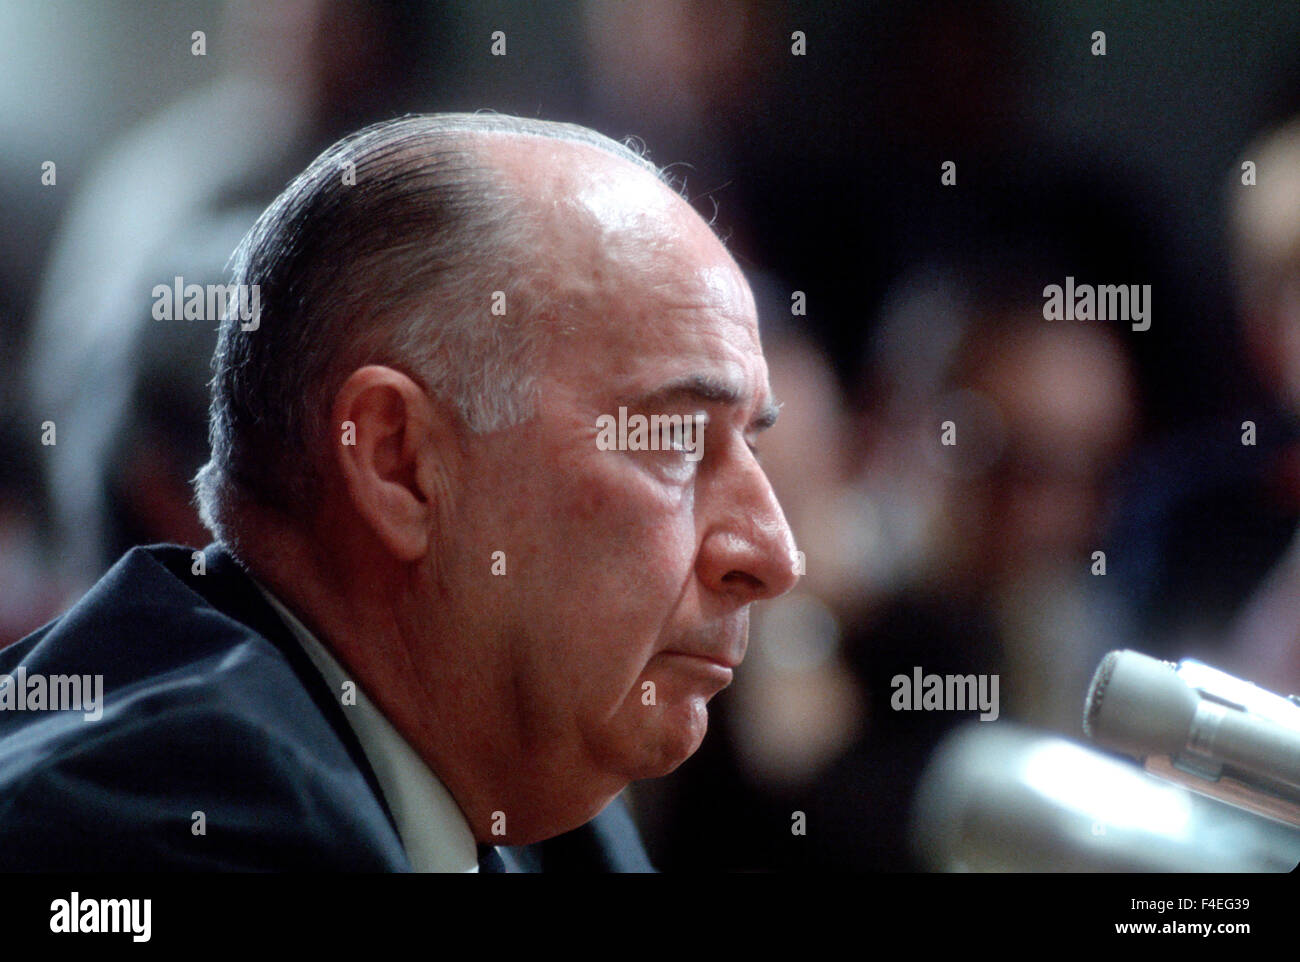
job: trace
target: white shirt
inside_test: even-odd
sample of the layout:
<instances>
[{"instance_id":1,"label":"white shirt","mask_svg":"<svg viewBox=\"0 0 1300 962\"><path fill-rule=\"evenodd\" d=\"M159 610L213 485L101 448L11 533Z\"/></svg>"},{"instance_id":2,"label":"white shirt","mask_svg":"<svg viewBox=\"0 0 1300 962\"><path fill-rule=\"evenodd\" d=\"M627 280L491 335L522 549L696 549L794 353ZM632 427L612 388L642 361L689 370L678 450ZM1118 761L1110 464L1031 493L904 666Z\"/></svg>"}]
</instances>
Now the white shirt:
<instances>
[{"instance_id":1,"label":"white shirt","mask_svg":"<svg viewBox=\"0 0 1300 962\"><path fill-rule=\"evenodd\" d=\"M401 842L414 872L478 872L477 844L467 821L450 793L417 753L355 682L355 704L342 704L343 711L373 769L386 802L394 818ZM352 681L344 668L312 633L289 609L259 583L258 587L284 621L336 696L341 698L345 682Z\"/></svg>"}]
</instances>

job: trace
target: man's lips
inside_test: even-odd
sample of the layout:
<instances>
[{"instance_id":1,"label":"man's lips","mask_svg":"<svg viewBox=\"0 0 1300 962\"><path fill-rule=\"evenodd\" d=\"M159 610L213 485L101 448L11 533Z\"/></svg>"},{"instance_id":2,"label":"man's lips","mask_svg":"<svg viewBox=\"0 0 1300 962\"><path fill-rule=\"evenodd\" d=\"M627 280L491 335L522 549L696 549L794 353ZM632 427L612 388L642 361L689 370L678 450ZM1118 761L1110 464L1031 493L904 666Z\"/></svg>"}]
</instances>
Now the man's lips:
<instances>
[{"instance_id":1,"label":"man's lips","mask_svg":"<svg viewBox=\"0 0 1300 962\"><path fill-rule=\"evenodd\" d=\"M734 671L743 661L748 646L747 619L739 622L717 623L704 630L689 632L683 637L679 636L671 646L660 651L660 655L679 660L683 666L692 665L698 669L723 677L729 682Z\"/></svg>"},{"instance_id":2,"label":"man's lips","mask_svg":"<svg viewBox=\"0 0 1300 962\"><path fill-rule=\"evenodd\" d=\"M696 659L733 671L741 662L740 658L733 659L729 657L713 653L707 653L674 649L668 649L661 653L668 655L673 655Z\"/></svg>"}]
</instances>

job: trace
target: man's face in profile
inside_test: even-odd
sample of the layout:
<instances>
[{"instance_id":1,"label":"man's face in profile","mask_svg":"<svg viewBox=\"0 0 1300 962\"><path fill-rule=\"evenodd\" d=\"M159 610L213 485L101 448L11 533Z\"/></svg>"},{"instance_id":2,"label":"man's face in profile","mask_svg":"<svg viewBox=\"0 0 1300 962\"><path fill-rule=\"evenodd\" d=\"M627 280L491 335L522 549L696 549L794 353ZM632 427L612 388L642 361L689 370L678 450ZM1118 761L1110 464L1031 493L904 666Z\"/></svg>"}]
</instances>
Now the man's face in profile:
<instances>
[{"instance_id":1,"label":"man's face in profile","mask_svg":"<svg viewBox=\"0 0 1300 962\"><path fill-rule=\"evenodd\" d=\"M665 774L695 752L706 730L708 700L728 684L746 649L749 603L787 591L795 581L792 537L752 447L774 413L752 295L729 254L690 207L648 175L588 147L565 147L576 159L562 170L521 157L520 178L553 202L545 219L546 255L553 266L556 334L542 366L536 416L524 424L471 440L448 558L471 559L443 576L445 589L466 612L465 637L494 639L503 701L511 705L528 755L553 759L559 781L596 772L624 781ZM620 406L628 414L706 417L700 450L605 450L597 441L601 416L619 417ZM505 552L505 575L489 574L493 552ZM554 145L528 144L520 150L550 152Z\"/></svg>"}]
</instances>

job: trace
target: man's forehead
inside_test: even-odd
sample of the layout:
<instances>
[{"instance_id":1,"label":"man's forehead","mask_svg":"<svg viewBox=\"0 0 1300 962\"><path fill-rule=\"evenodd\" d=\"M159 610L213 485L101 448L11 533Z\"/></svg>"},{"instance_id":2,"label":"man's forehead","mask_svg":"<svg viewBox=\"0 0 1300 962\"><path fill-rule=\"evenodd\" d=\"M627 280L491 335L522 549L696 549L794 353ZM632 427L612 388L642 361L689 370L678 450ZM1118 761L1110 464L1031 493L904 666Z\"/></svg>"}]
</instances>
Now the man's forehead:
<instances>
[{"instance_id":1,"label":"man's forehead","mask_svg":"<svg viewBox=\"0 0 1300 962\"><path fill-rule=\"evenodd\" d=\"M705 293L705 300L719 306L733 306L740 309L740 320L748 324L752 322L756 328L757 319L755 315L754 299L748 283L739 270L728 258L727 262L703 266L696 271L693 279Z\"/></svg>"},{"instance_id":2,"label":"man's forehead","mask_svg":"<svg viewBox=\"0 0 1300 962\"><path fill-rule=\"evenodd\" d=\"M555 322L566 335L554 346L567 357L560 366L599 380L605 388L650 390L670 379L699 375L696 384L729 385L750 399L768 394L753 295L742 272L712 229L686 201L648 171L591 145L524 137L499 142L534 200L542 231L539 255L545 260ZM573 352L575 338L583 343L583 351Z\"/></svg>"},{"instance_id":3,"label":"man's forehead","mask_svg":"<svg viewBox=\"0 0 1300 962\"><path fill-rule=\"evenodd\" d=\"M484 144L498 166L509 175L531 207L542 231L544 244L541 253L552 258L556 270L572 270L598 262L610 268L627 267L634 271L656 262L674 262L672 273L689 282L688 270L710 263L715 268L699 278L717 295L745 286L742 278L726 276L725 264L739 274L721 241L695 209L669 185L643 167L591 144L509 133Z\"/></svg>"},{"instance_id":4,"label":"man's forehead","mask_svg":"<svg viewBox=\"0 0 1300 962\"><path fill-rule=\"evenodd\" d=\"M692 263L672 256L667 262L627 272L608 267L600 277L585 288L585 296L567 302L573 310L568 328L575 333L581 332L587 344L616 354L630 352L668 364L677 358L714 358L722 362L747 366L763 363L754 299L743 276L734 265Z\"/></svg>"}]
</instances>

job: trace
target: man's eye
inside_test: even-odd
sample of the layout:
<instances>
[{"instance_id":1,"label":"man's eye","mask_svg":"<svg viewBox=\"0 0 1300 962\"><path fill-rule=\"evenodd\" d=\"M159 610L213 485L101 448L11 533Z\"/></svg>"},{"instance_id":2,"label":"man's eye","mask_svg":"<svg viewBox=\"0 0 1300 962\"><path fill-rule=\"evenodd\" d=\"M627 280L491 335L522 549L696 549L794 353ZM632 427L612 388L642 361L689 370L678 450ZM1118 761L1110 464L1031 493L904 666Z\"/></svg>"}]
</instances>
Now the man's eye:
<instances>
[{"instance_id":1,"label":"man's eye","mask_svg":"<svg viewBox=\"0 0 1300 962\"><path fill-rule=\"evenodd\" d=\"M674 459L680 458L692 463L701 459L703 455L704 433L707 417L702 414L687 416L663 425L659 440L658 448L673 455Z\"/></svg>"}]
</instances>

